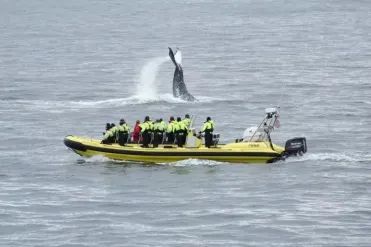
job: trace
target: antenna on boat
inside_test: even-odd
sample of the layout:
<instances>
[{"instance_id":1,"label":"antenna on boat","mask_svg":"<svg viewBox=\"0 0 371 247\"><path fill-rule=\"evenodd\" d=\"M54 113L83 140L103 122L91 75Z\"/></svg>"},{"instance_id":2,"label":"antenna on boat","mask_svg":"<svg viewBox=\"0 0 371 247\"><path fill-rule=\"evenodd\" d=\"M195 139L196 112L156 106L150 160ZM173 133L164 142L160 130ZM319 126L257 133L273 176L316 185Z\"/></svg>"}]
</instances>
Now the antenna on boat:
<instances>
[{"instance_id":1,"label":"antenna on boat","mask_svg":"<svg viewBox=\"0 0 371 247\"><path fill-rule=\"evenodd\" d=\"M289 82L286 82L283 88L283 91L281 93L277 106L278 113L280 113L280 106L282 99L282 97L285 91L286 87L288 83Z\"/></svg>"},{"instance_id":2,"label":"antenna on boat","mask_svg":"<svg viewBox=\"0 0 371 247\"><path fill-rule=\"evenodd\" d=\"M280 115L280 104L282 100L283 94L285 90L288 83L287 81L284 85L283 90L280 95L280 97L277 106L272 108L266 108L265 110L266 116L260 124L253 132L248 141L251 142L258 132L259 134L258 139L260 139L260 136L264 135L264 138L268 138L268 140L273 150L274 150L273 146L271 141L270 134L274 127L276 127L276 121L278 124L277 128L279 128L280 123L278 122L278 118ZM261 130L262 125L263 127L264 133L260 133L259 130ZM246 130L250 130L251 133L252 129L250 129L250 128Z\"/></svg>"}]
</instances>

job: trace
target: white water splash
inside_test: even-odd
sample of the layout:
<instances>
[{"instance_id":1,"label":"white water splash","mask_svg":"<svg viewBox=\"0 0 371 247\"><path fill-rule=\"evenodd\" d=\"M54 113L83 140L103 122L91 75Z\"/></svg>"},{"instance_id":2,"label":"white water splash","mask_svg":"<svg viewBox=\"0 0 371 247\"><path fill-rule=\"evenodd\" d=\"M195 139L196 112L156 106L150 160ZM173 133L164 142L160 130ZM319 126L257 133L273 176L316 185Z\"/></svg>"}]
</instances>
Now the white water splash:
<instances>
[{"instance_id":1,"label":"white water splash","mask_svg":"<svg viewBox=\"0 0 371 247\"><path fill-rule=\"evenodd\" d=\"M225 164L230 164L226 162L220 162L209 160L190 159L185 159L187 160L176 161L178 162L166 163L159 163L161 164L178 167L199 166L215 166Z\"/></svg>"},{"instance_id":2,"label":"white water splash","mask_svg":"<svg viewBox=\"0 0 371 247\"><path fill-rule=\"evenodd\" d=\"M368 153L354 153L350 154L346 153L307 153L302 156L298 157L291 157L285 161L288 162L309 161L331 161L340 162L344 161L349 162L362 162L371 161L371 155Z\"/></svg>"},{"instance_id":3,"label":"white water splash","mask_svg":"<svg viewBox=\"0 0 371 247\"><path fill-rule=\"evenodd\" d=\"M137 92L135 97L138 99L157 100L158 100L157 89L157 83L156 79L160 66L167 61L171 59L167 56L168 57L161 57L155 58L149 61L143 68L141 72L140 77L139 83L137 86Z\"/></svg>"},{"instance_id":4,"label":"white water splash","mask_svg":"<svg viewBox=\"0 0 371 247\"><path fill-rule=\"evenodd\" d=\"M79 163L96 164L111 162L114 163L128 163L128 161L114 160L106 157L102 155L94 155L96 156L88 157L80 157L79 161L78 161Z\"/></svg>"}]
</instances>

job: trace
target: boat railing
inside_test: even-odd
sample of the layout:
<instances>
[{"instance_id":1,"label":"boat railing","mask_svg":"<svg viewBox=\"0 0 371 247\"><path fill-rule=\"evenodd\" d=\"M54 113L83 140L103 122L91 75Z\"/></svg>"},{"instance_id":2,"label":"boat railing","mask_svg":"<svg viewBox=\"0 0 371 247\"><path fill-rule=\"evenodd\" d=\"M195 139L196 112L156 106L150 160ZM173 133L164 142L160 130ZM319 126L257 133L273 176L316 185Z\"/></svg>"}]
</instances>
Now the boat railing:
<instances>
[{"instance_id":1,"label":"boat railing","mask_svg":"<svg viewBox=\"0 0 371 247\"><path fill-rule=\"evenodd\" d=\"M254 138L258 135L258 137L256 141L269 141L270 139L270 135L274 128L278 120L279 116L278 112L276 108L268 108L266 110L265 109L266 115L262 122L260 124L256 129L252 136L249 138L248 142L252 142Z\"/></svg>"},{"instance_id":2,"label":"boat railing","mask_svg":"<svg viewBox=\"0 0 371 247\"><path fill-rule=\"evenodd\" d=\"M166 133L164 132L163 132L161 145L162 143L163 145L166 139Z\"/></svg>"}]
</instances>

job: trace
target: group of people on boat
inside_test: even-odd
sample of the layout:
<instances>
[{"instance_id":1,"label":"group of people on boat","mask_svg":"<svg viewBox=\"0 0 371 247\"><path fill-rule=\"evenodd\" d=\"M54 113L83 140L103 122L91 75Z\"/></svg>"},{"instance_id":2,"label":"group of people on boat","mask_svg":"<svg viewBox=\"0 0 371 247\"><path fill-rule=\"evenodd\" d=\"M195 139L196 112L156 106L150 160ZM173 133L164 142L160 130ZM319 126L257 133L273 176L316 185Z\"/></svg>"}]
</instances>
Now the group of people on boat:
<instances>
[{"instance_id":1,"label":"group of people on boat","mask_svg":"<svg viewBox=\"0 0 371 247\"><path fill-rule=\"evenodd\" d=\"M148 148L150 143L152 143L154 148L165 142L170 143L176 143L178 147L182 147L185 145L190 127L191 120L189 114L185 114L185 118L182 120L179 116L175 119L172 115L169 120L168 124L161 118L157 119L153 122L147 115L142 123L137 119L133 132L131 132L131 126L122 118L118 126L113 123L106 123L106 131L102 134L104 134L103 144L108 144L117 143L122 146L126 145L130 141L140 143L142 143L141 147ZM205 135L205 147L211 147L213 139L214 122L208 116L199 134L204 133Z\"/></svg>"}]
</instances>

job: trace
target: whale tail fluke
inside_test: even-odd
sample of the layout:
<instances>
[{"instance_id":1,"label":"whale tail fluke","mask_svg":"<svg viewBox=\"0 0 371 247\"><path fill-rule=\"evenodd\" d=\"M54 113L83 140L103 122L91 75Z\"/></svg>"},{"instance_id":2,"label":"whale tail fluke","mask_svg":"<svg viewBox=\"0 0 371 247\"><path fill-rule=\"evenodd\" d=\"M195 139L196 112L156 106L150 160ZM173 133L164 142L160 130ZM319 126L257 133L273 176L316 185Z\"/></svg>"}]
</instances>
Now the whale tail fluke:
<instances>
[{"instance_id":1,"label":"whale tail fluke","mask_svg":"<svg viewBox=\"0 0 371 247\"><path fill-rule=\"evenodd\" d=\"M173 51L170 47L168 47L169 49L169 56L171 59L174 65L180 69L181 69L182 61L182 56L181 52L179 48L176 48L175 54Z\"/></svg>"},{"instance_id":2,"label":"whale tail fluke","mask_svg":"<svg viewBox=\"0 0 371 247\"><path fill-rule=\"evenodd\" d=\"M171 59L174 65L177 66L176 60L175 59L174 54L171 48L169 47L168 46L169 50L169 56Z\"/></svg>"},{"instance_id":3,"label":"whale tail fluke","mask_svg":"<svg viewBox=\"0 0 371 247\"><path fill-rule=\"evenodd\" d=\"M189 101L196 101L196 100L188 91L186 86L184 82L184 79L182 65L182 56L181 52L179 48L176 48L176 52L174 53L172 49L169 47L169 55L172 61L176 68L175 68L173 80L173 96L177 98L181 98L182 100Z\"/></svg>"},{"instance_id":4,"label":"whale tail fluke","mask_svg":"<svg viewBox=\"0 0 371 247\"><path fill-rule=\"evenodd\" d=\"M177 64L181 66L182 64L182 56L181 52L179 48L175 48L177 49L174 55L174 58Z\"/></svg>"}]
</instances>

